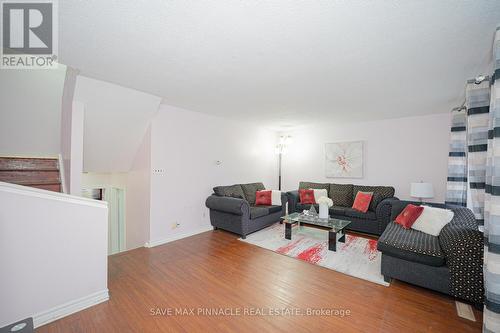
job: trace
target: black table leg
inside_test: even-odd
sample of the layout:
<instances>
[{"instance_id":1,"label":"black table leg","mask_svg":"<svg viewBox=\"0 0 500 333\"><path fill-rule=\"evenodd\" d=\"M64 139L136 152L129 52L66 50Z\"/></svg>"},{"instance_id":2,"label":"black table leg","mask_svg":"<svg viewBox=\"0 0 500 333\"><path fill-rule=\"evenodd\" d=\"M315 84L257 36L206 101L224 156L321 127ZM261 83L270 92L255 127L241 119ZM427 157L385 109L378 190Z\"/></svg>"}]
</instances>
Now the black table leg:
<instances>
[{"instance_id":1,"label":"black table leg","mask_svg":"<svg viewBox=\"0 0 500 333\"><path fill-rule=\"evenodd\" d=\"M332 231L329 231L329 244L328 242L329 250L332 251L336 251L336 233Z\"/></svg>"},{"instance_id":2,"label":"black table leg","mask_svg":"<svg viewBox=\"0 0 500 333\"><path fill-rule=\"evenodd\" d=\"M345 234L346 233L342 232L342 236L340 237L339 237L338 241L344 243L345 243Z\"/></svg>"},{"instance_id":3,"label":"black table leg","mask_svg":"<svg viewBox=\"0 0 500 333\"><path fill-rule=\"evenodd\" d=\"M289 240L291 240L292 230L292 225L289 223L285 223L285 238Z\"/></svg>"}]
</instances>

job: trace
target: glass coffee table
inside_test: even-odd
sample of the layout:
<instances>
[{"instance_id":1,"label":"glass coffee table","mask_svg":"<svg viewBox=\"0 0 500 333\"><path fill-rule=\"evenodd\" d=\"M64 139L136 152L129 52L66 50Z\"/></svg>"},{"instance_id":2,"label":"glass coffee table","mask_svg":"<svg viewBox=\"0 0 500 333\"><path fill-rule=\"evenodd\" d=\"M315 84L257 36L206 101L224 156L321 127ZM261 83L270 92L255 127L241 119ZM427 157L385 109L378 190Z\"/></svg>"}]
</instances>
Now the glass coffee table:
<instances>
[{"instance_id":1,"label":"glass coffee table","mask_svg":"<svg viewBox=\"0 0 500 333\"><path fill-rule=\"evenodd\" d=\"M329 217L330 218L324 219L320 218L317 216L306 215L302 213L293 213L288 215L281 217L282 221L285 226L285 238L291 241L292 231L292 226L296 224L299 226L308 226L321 228L329 231L329 250L336 251L337 234L341 236L338 239L339 242L345 242L345 235L344 230L352 221L338 219Z\"/></svg>"}]
</instances>

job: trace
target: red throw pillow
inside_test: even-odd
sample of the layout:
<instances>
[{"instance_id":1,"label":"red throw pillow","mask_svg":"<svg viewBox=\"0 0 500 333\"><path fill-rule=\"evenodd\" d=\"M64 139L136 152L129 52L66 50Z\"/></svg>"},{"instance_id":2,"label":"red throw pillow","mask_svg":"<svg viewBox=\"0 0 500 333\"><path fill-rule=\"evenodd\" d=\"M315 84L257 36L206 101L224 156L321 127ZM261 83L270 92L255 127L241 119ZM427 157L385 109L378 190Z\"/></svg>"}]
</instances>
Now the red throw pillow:
<instances>
[{"instance_id":1,"label":"red throw pillow","mask_svg":"<svg viewBox=\"0 0 500 333\"><path fill-rule=\"evenodd\" d=\"M399 224L405 228L406 229L410 229L417 219L422 213L424 209L424 207L411 204L408 204L400 214L396 217L395 222Z\"/></svg>"},{"instance_id":2,"label":"red throw pillow","mask_svg":"<svg viewBox=\"0 0 500 333\"><path fill-rule=\"evenodd\" d=\"M365 213L367 212L371 201L373 197L373 193L371 192L364 192L358 191L355 198L352 208L358 211Z\"/></svg>"},{"instance_id":3,"label":"red throw pillow","mask_svg":"<svg viewBox=\"0 0 500 333\"><path fill-rule=\"evenodd\" d=\"M260 191L256 191L256 199L255 204L256 206L260 205L264 205L268 206L272 204L272 191L270 190L262 190Z\"/></svg>"},{"instance_id":4,"label":"red throw pillow","mask_svg":"<svg viewBox=\"0 0 500 333\"><path fill-rule=\"evenodd\" d=\"M299 192L300 199L300 203L305 204L316 204L314 197L314 190L310 189L300 189Z\"/></svg>"}]
</instances>

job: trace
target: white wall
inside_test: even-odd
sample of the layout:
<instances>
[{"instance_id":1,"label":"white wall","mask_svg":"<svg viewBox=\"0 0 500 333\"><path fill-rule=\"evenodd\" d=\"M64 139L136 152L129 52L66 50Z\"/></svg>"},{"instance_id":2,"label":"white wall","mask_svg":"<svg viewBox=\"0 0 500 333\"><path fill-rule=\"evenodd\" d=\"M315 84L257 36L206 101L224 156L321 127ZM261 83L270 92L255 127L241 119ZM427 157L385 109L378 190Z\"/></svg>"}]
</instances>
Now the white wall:
<instances>
[{"instance_id":1,"label":"white wall","mask_svg":"<svg viewBox=\"0 0 500 333\"><path fill-rule=\"evenodd\" d=\"M84 171L93 172L129 172L137 152L148 127L151 118L157 111L162 98L106 82L81 76L77 76L74 100L84 103L85 109L84 142Z\"/></svg>"},{"instance_id":2,"label":"white wall","mask_svg":"<svg viewBox=\"0 0 500 333\"><path fill-rule=\"evenodd\" d=\"M81 196L81 188L83 165L83 158L84 112L84 104L77 102L72 102L72 107L71 124L70 157L69 164L70 168L69 177L65 179L66 183L69 184L69 194ZM66 169L65 172L67 174Z\"/></svg>"},{"instance_id":3,"label":"white wall","mask_svg":"<svg viewBox=\"0 0 500 333\"><path fill-rule=\"evenodd\" d=\"M284 189L289 190L297 189L299 181L307 181L349 183L372 185L393 185L396 189L396 196L405 199L412 199L409 195L411 182L425 181L433 183L435 191L435 198L429 201L443 202L445 197L450 123L450 117L449 113L435 115L346 124L326 124L318 126L309 126L290 133L294 140L283 160L283 173ZM364 178L358 179L325 178L325 164L324 147L327 143L364 140Z\"/></svg>"},{"instance_id":4,"label":"white wall","mask_svg":"<svg viewBox=\"0 0 500 333\"><path fill-rule=\"evenodd\" d=\"M274 153L274 145L276 141L276 134L252 124L232 121L165 105L161 105L158 113L152 121L151 134L151 169L163 169L164 173L152 173L151 178L151 189L150 244L156 244L162 241L210 228L208 210L205 206L205 200L212 192L213 186L262 181L269 188L277 188L277 159ZM222 161L220 165L215 164L217 160ZM177 222L180 226L175 228Z\"/></svg>"},{"instance_id":5,"label":"white wall","mask_svg":"<svg viewBox=\"0 0 500 333\"><path fill-rule=\"evenodd\" d=\"M63 189L65 193L70 193L80 195L80 188L71 189L72 175L75 177L75 172L81 179L81 166L74 172L72 172L72 153L79 160L74 162L82 162L83 154L83 147L78 147L78 143L82 142L83 138L83 131L78 131L83 125L83 104L78 106L76 111L80 116L76 115L75 119L73 119L73 114L75 111L75 104L73 101L76 79L78 71L70 67L67 67L63 90L61 108L61 125L60 148L60 153L62 158L63 180ZM79 152L72 152L74 146L74 148L79 148ZM74 186L79 186L78 180ZM73 139L78 140L74 145ZM79 125L74 129L75 124ZM77 123L81 121L81 125Z\"/></svg>"},{"instance_id":6,"label":"white wall","mask_svg":"<svg viewBox=\"0 0 500 333\"><path fill-rule=\"evenodd\" d=\"M43 156L57 156L60 151L61 121L61 105L66 67L60 64L58 69L44 70L2 70L0 76L0 155Z\"/></svg>"},{"instance_id":7,"label":"white wall","mask_svg":"<svg viewBox=\"0 0 500 333\"><path fill-rule=\"evenodd\" d=\"M0 279L0 327L28 317L33 317L36 326L108 299L107 280L107 206L103 202L0 182L0 264L2 271Z\"/></svg>"},{"instance_id":8,"label":"white wall","mask_svg":"<svg viewBox=\"0 0 500 333\"><path fill-rule=\"evenodd\" d=\"M150 129L148 129L139 148L130 171L122 173L84 173L82 177L82 183L84 188L106 187L108 186L125 189L125 244L126 250L142 247L149 239L150 203L150 182L151 170L150 165L151 161L150 146Z\"/></svg>"},{"instance_id":9,"label":"white wall","mask_svg":"<svg viewBox=\"0 0 500 333\"><path fill-rule=\"evenodd\" d=\"M132 167L128 175L126 198L126 245L127 249L131 249L144 246L145 243L149 241L150 222L151 184L151 129L148 128L133 162Z\"/></svg>"},{"instance_id":10,"label":"white wall","mask_svg":"<svg viewBox=\"0 0 500 333\"><path fill-rule=\"evenodd\" d=\"M128 177L128 173L88 173L86 172L82 174L82 188L92 188L108 186L124 189L127 187Z\"/></svg>"}]
</instances>

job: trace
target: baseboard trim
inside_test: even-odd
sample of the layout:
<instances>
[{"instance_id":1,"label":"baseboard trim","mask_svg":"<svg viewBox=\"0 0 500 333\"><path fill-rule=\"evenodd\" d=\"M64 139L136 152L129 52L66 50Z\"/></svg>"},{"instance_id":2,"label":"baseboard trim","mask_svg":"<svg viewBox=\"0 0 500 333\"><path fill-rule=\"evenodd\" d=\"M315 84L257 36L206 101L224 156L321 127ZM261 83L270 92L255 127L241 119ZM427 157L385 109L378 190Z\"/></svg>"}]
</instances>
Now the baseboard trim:
<instances>
[{"instance_id":1,"label":"baseboard trim","mask_svg":"<svg viewBox=\"0 0 500 333\"><path fill-rule=\"evenodd\" d=\"M201 233L212 230L212 226L206 226L187 232L173 235L169 237L162 239L146 242L144 246L147 248L150 248L168 243L174 241Z\"/></svg>"},{"instance_id":2,"label":"baseboard trim","mask_svg":"<svg viewBox=\"0 0 500 333\"><path fill-rule=\"evenodd\" d=\"M108 289L88 295L52 308L48 310L38 313L33 316L34 327L36 328L74 313L83 310L92 306L109 300L109 296Z\"/></svg>"}]
</instances>

